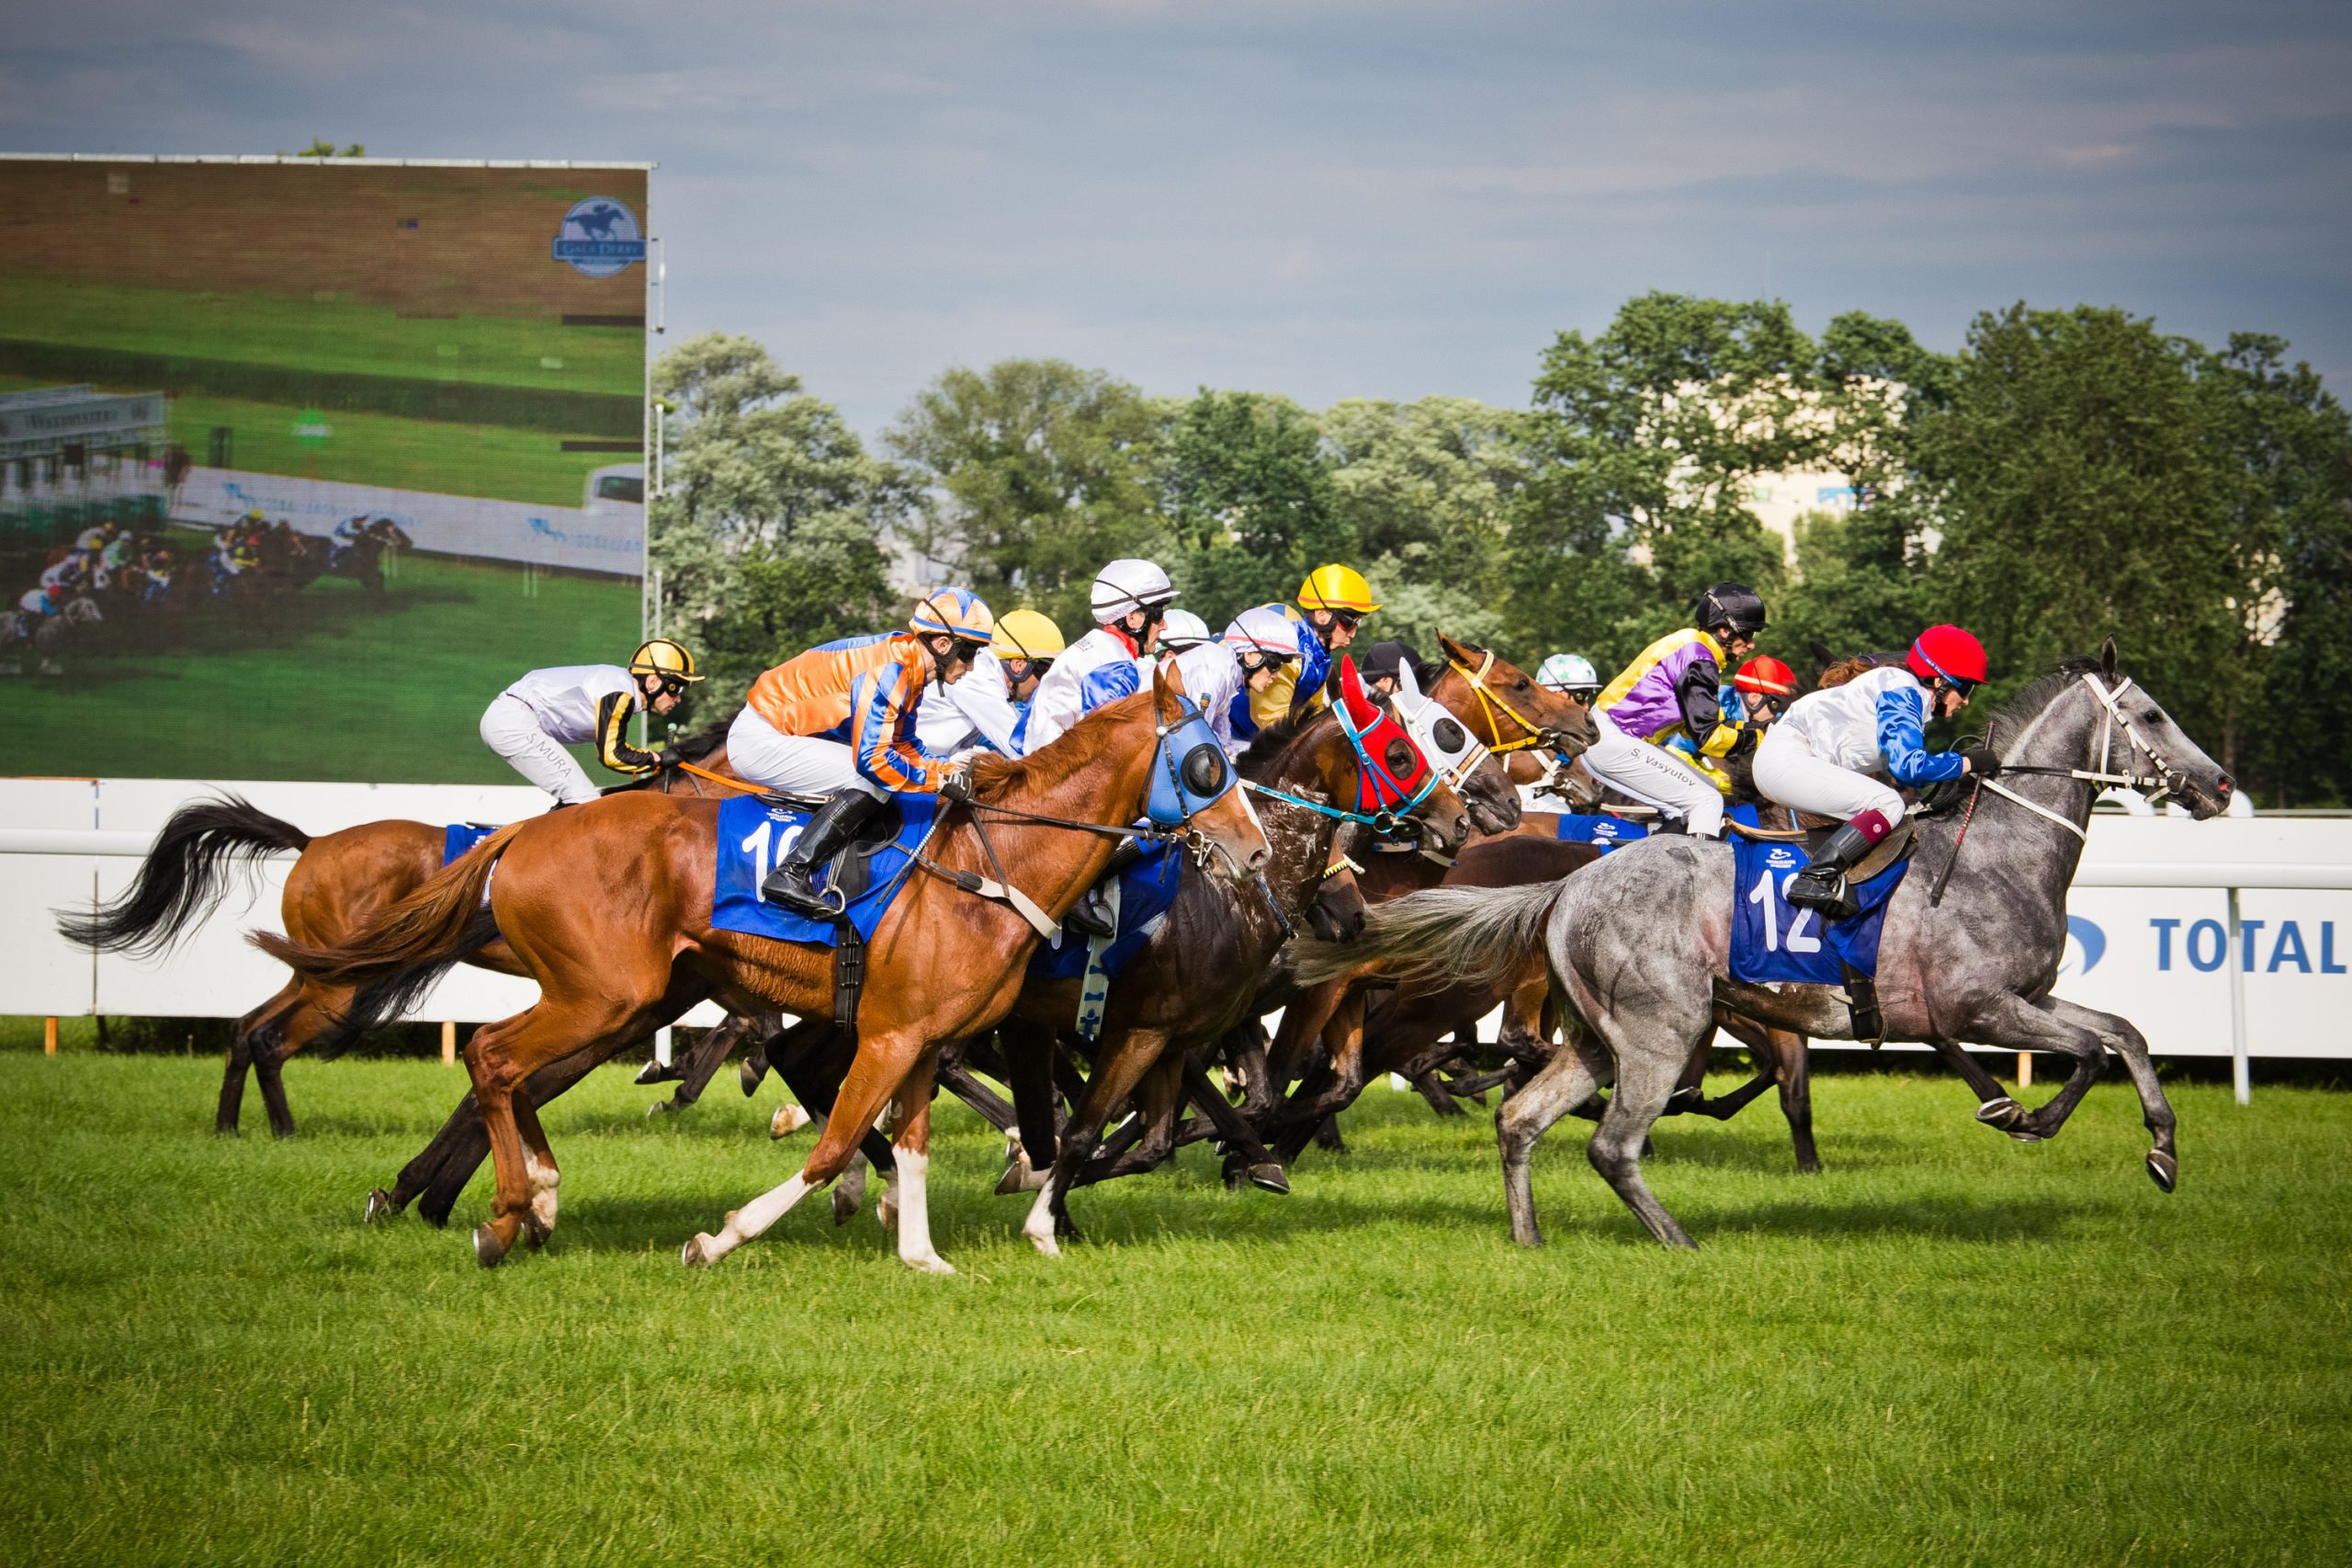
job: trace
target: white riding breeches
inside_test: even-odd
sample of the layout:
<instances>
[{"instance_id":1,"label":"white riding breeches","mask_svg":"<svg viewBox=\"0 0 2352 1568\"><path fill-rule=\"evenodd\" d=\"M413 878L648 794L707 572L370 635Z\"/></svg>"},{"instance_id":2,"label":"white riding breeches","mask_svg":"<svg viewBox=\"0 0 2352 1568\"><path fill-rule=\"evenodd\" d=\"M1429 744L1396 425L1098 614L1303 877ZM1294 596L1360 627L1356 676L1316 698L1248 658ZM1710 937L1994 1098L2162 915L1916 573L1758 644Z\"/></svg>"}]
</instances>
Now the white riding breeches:
<instances>
[{"instance_id":1,"label":"white riding breeches","mask_svg":"<svg viewBox=\"0 0 2352 1568\"><path fill-rule=\"evenodd\" d=\"M747 705L733 720L728 735L729 764L744 778L769 787L797 794L822 795L847 788L859 788L878 798L888 798L889 790L857 773L853 749L848 743L821 737L788 735L778 730Z\"/></svg>"},{"instance_id":2,"label":"white riding breeches","mask_svg":"<svg viewBox=\"0 0 2352 1568\"><path fill-rule=\"evenodd\" d=\"M1689 832L1704 837L1720 837L1724 811L1724 797L1713 782L1670 751L1626 734L1597 706L1589 715L1597 735L1581 760L1596 779L1639 801L1681 817Z\"/></svg>"},{"instance_id":3,"label":"white riding breeches","mask_svg":"<svg viewBox=\"0 0 2352 1568\"><path fill-rule=\"evenodd\" d=\"M1885 784L1818 757L1797 733L1780 724L1766 729L1752 767L1756 789L1768 798L1794 809L1849 821L1867 811L1878 811L1888 825L1899 824L1906 809L1899 794Z\"/></svg>"},{"instance_id":4,"label":"white riding breeches","mask_svg":"<svg viewBox=\"0 0 2352 1568\"><path fill-rule=\"evenodd\" d=\"M550 793L561 804L580 804L598 797L598 790L580 764L560 743L540 730L537 716L520 699L503 694L486 708L478 730L484 743L518 771L529 783Z\"/></svg>"}]
</instances>

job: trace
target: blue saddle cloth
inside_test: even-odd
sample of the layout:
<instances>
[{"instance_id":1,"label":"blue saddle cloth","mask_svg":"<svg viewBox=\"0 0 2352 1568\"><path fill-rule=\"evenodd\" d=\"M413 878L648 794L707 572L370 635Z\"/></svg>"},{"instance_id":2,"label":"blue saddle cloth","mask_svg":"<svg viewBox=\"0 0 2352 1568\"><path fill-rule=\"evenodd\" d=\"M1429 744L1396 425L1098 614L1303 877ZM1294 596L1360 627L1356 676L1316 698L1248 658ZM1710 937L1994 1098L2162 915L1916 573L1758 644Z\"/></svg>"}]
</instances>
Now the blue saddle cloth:
<instances>
[{"instance_id":1,"label":"blue saddle cloth","mask_svg":"<svg viewBox=\"0 0 2352 1568\"><path fill-rule=\"evenodd\" d=\"M483 840L498 830L498 825L472 823L458 823L446 825L443 860L442 863L446 866L462 856Z\"/></svg>"},{"instance_id":2,"label":"blue saddle cloth","mask_svg":"<svg viewBox=\"0 0 2352 1568\"><path fill-rule=\"evenodd\" d=\"M808 824L808 813L767 806L755 796L736 795L721 803L718 818L712 923L718 929L787 942L832 946L835 941L834 923L808 919L762 898L759 889L763 878ZM848 919L862 939L869 940L904 881L899 874L911 859L931 827L937 809L937 796L912 793L894 797L901 823L891 842L871 855L867 886L847 907ZM830 886L833 867L819 870L813 883L820 892Z\"/></svg>"},{"instance_id":3,"label":"blue saddle cloth","mask_svg":"<svg viewBox=\"0 0 2352 1568\"><path fill-rule=\"evenodd\" d=\"M1621 844L1647 837L1650 831L1646 826L1607 815L1562 814L1557 820L1557 838L1564 841L1588 842L1604 853Z\"/></svg>"},{"instance_id":4,"label":"blue saddle cloth","mask_svg":"<svg viewBox=\"0 0 2352 1568\"><path fill-rule=\"evenodd\" d=\"M1843 984L1846 964L1865 976L1874 976L1886 908L1910 865L1909 856L1866 882L1853 885L1850 891L1860 908L1855 917L1823 924L1819 912L1789 905L1785 896L1789 880L1808 857L1796 845L1735 839L1736 874L1730 973L1735 980Z\"/></svg>"},{"instance_id":5,"label":"blue saddle cloth","mask_svg":"<svg viewBox=\"0 0 2352 1568\"><path fill-rule=\"evenodd\" d=\"M1162 842L1150 846L1142 858L1119 873L1115 935L1102 955L1102 973L1116 976L1143 949L1175 900L1182 880L1183 856L1174 844ZM1033 954L1029 972L1039 978L1079 978L1087 970L1090 944L1082 935L1066 929L1058 945L1041 944Z\"/></svg>"}]
</instances>

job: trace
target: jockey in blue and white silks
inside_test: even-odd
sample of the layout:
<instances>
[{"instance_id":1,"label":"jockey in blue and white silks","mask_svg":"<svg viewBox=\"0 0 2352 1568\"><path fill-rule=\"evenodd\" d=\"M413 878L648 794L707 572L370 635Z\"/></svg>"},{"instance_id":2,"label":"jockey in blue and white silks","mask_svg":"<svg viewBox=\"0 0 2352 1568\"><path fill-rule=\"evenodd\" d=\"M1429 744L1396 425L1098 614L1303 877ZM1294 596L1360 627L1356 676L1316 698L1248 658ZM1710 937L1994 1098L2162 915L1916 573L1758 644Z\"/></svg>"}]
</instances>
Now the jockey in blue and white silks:
<instances>
[{"instance_id":1,"label":"jockey in blue and white silks","mask_svg":"<svg viewBox=\"0 0 2352 1568\"><path fill-rule=\"evenodd\" d=\"M1165 570L1150 561L1128 558L1110 562L1093 581L1091 606L1099 625L1063 651L1041 682L1030 705L1023 743L1024 755L1050 744L1089 712L1142 690L1164 613L1178 595Z\"/></svg>"},{"instance_id":2,"label":"jockey in blue and white silks","mask_svg":"<svg viewBox=\"0 0 2352 1568\"><path fill-rule=\"evenodd\" d=\"M1983 748L1940 754L1927 750L1924 728L1930 717L1950 717L1967 703L1989 668L1978 639L1955 626L1929 627L1916 642L1905 665L1877 665L1847 683L1799 697L1759 742L1752 774L1763 795L1794 809L1838 818L1844 823L1790 882L1785 895L1791 903L1837 915L1849 911L1845 874L1901 819L1905 810L1901 795L1873 774L1916 788L1974 773L1989 777L1999 770L1997 760Z\"/></svg>"},{"instance_id":3,"label":"jockey in blue and white silks","mask_svg":"<svg viewBox=\"0 0 2352 1568\"><path fill-rule=\"evenodd\" d=\"M1306 645L1321 646L1310 629L1278 604L1248 608L1228 626L1222 640L1236 657L1241 686L1226 705L1225 731L1237 746L1243 747L1261 731L1260 705L1272 694L1279 695L1288 684L1295 686L1294 664L1305 661ZM1284 696L1270 723L1280 722L1288 711L1288 698Z\"/></svg>"},{"instance_id":4,"label":"jockey in blue and white silks","mask_svg":"<svg viewBox=\"0 0 2352 1568\"><path fill-rule=\"evenodd\" d=\"M1160 645L1181 676L1186 694L1198 705L1228 758L1238 754L1244 743L1237 740L1230 719L1233 704L1247 692L1237 654L1221 639L1212 636L1199 616L1181 608L1167 611L1160 634Z\"/></svg>"}]
</instances>

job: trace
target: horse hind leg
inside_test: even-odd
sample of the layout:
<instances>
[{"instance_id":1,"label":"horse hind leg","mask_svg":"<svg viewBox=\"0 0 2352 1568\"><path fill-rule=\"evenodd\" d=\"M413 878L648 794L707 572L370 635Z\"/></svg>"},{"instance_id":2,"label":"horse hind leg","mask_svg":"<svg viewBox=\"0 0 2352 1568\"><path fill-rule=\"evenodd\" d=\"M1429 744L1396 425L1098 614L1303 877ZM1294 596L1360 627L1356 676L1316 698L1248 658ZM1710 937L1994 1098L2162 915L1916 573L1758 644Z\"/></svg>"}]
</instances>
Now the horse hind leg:
<instances>
[{"instance_id":1,"label":"horse hind leg","mask_svg":"<svg viewBox=\"0 0 2352 1568\"><path fill-rule=\"evenodd\" d=\"M1532 1189L1532 1151L1544 1134L1562 1117L1579 1108L1595 1094L1598 1087L1594 1044L1580 1024L1571 1020L1566 1024L1569 1041L1528 1083L1503 1101L1495 1120L1512 1239L1524 1247L1543 1245Z\"/></svg>"},{"instance_id":2,"label":"horse hind leg","mask_svg":"<svg viewBox=\"0 0 2352 1568\"><path fill-rule=\"evenodd\" d=\"M1712 1026L1712 1010L1702 1009L1695 1019L1678 1020L1651 1014L1634 1028L1611 1014L1596 1026L1607 1040L1616 1065L1616 1089L1587 1150L1589 1162L1658 1242L1671 1247L1695 1249L1696 1246L1651 1191L1642 1175L1640 1162L1649 1131L1672 1097L1701 1031Z\"/></svg>"}]
</instances>

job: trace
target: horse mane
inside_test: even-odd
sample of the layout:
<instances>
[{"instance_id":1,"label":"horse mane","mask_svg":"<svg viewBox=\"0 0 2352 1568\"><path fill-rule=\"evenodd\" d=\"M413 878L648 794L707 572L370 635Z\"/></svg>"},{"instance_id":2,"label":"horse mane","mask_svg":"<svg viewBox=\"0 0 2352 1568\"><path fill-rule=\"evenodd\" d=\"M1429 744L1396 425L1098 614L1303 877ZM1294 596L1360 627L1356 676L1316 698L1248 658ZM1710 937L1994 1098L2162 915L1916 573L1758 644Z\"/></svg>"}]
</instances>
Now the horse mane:
<instances>
[{"instance_id":1,"label":"horse mane","mask_svg":"<svg viewBox=\"0 0 2352 1568\"><path fill-rule=\"evenodd\" d=\"M978 751L969 761L969 776L977 795L984 799L1001 799L1005 793L1026 781L1041 795L1051 792L1079 772L1099 753L1093 745L1071 743L1080 726L1076 725L1036 751L1013 759L990 751ZM1137 704L1150 704L1155 694L1148 685L1144 690L1098 709L1095 713L1116 713Z\"/></svg>"},{"instance_id":2,"label":"horse mane","mask_svg":"<svg viewBox=\"0 0 2352 1568\"><path fill-rule=\"evenodd\" d=\"M681 757L689 761L700 761L725 741L735 717L742 711L740 706L726 717L715 721L673 743L674 749Z\"/></svg>"},{"instance_id":3,"label":"horse mane","mask_svg":"<svg viewBox=\"0 0 2352 1568\"><path fill-rule=\"evenodd\" d=\"M1293 744L1303 735L1318 715L1298 714L1283 719L1260 730L1234 762L1236 773L1243 778L1261 782Z\"/></svg>"},{"instance_id":4,"label":"horse mane","mask_svg":"<svg viewBox=\"0 0 2352 1568\"><path fill-rule=\"evenodd\" d=\"M1851 656L1830 663L1822 672L1815 684L1815 690L1826 690L1845 684L1879 663L1878 656L1865 653Z\"/></svg>"},{"instance_id":5,"label":"horse mane","mask_svg":"<svg viewBox=\"0 0 2352 1568\"><path fill-rule=\"evenodd\" d=\"M1988 741L1996 737L2004 726L2015 730L2028 724L2084 675L2098 672L2103 668L2099 659L2085 656L2069 656L2061 660L2054 671L2035 679L1988 716L1986 727Z\"/></svg>"}]
</instances>

